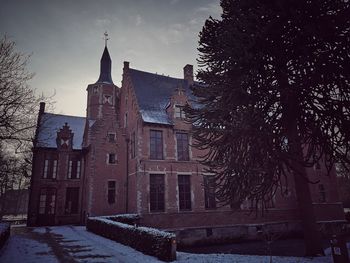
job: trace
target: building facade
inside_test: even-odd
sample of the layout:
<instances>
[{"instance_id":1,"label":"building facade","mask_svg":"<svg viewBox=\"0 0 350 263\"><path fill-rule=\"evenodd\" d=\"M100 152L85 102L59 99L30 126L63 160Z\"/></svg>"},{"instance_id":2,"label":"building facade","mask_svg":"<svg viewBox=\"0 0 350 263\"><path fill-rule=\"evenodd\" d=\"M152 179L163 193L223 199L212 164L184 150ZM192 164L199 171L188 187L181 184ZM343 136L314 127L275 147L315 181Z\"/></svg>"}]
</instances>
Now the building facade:
<instances>
[{"instance_id":1,"label":"building facade","mask_svg":"<svg viewBox=\"0 0 350 263\"><path fill-rule=\"evenodd\" d=\"M208 175L199 161L203 153L192 146L191 125L185 121L183 108L187 103L191 104L193 97L190 90L191 85L196 85L193 75L193 67L187 64L183 69L184 75L181 79L145 72L131 68L128 62L124 62L122 84L121 88L114 85L111 76L111 60L106 46L101 59L100 77L97 82L87 86L87 108L86 117L80 117L46 113L44 103L40 105L34 149L33 170L28 216L28 225L83 224L88 216L94 216L127 213L136 213L142 215L141 224L171 230L190 228L281 222L299 222L299 213L292 179L287 195L281 196L278 191L265 216L251 213L250 201L242 205L239 209L218 205L206 179ZM321 166L307 169L310 180L317 178L319 183L310 185L317 220L322 221L344 220L343 208L338 196L335 171L327 177L325 167Z\"/></svg>"}]
</instances>

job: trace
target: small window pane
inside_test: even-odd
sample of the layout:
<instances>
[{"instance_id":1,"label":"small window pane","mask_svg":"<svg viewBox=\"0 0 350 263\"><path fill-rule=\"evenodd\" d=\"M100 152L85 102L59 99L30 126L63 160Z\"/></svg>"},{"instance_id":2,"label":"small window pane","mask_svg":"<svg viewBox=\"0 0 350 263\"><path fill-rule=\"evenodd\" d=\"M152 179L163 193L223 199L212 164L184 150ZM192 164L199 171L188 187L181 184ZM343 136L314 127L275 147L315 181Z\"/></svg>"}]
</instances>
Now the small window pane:
<instances>
[{"instance_id":1,"label":"small window pane","mask_svg":"<svg viewBox=\"0 0 350 263\"><path fill-rule=\"evenodd\" d=\"M43 178L47 178L48 174L48 168L49 160L46 159L44 163L44 171Z\"/></svg>"},{"instance_id":2,"label":"small window pane","mask_svg":"<svg viewBox=\"0 0 350 263\"><path fill-rule=\"evenodd\" d=\"M179 210L191 210L191 192L190 175L179 175L178 178L179 199Z\"/></svg>"},{"instance_id":3,"label":"small window pane","mask_svg":"<svg viewBox=\"0 0 350 263\"><path fill-rule=\"evenodd\" d=\"M79 207L78 208L79 200L79 187L68 187L66 190L66 194L65 213L68 214L74 214L78 213Z\"/></svg>"},{"instance_id":4,"label":"small window pane","mask_svg":"<svg viewBox=\"0 0 350 263\"><path fill-rule=\"evenodd\" d=\"M116 155L114 153L110 153L108 156L108 163L113 164L117 163L116 162Z\"/></svg>"},{"instance_id":5,"label":"small window pane","mask_svg":"<svg viewBox=\"0 0 350 263\"><path fill-rule=\"evenodd\" d=\"M108 141L111 142L115 142L116 141L116 137L115 133L108 133Z\"/></svg>"},{"instance_id":6,"label":"small window pane","mask_svg":"<svg viewBox=\"0 0 350 263\"><path fill-rule=\"evenodd\" d=\"M151 130L150 133L150 158L153 159L163 159L163 140L162 131L155 130Z\"/></svg>"},{"instance_id":7,"label":"small window pane","mask_svg":"<svg viewBox=\"0 0 350 263\"><path fill-rule=\"evenodd\" d=\"M153 212L160 212L165 210L164 195L164 175L155 174L151 174L150 177L150 211Z\"/></svg>"},{"instance_id":8,"label":"small window pane","mask_svg":"<svg viewBox=\"0 0 350 263\"><path fill-rule=\"evenodd\" d=\"M116 191L116 182L114 181L108 181L108 203L111 204L115 203Z\"/></svg>"},{"instance_id":9,"label":"small window pane","mask_svg":"<svg viewBox=\"0 0 350 263\"><path fill-rule=\"evenodd\" d=\"M205 208L208 209L214 209L216 208L215 191L215 185L211 178L208 176L204 176L204 186L205 204Z\"/></svg>"},{"instance_id":10,"label":"small window pane","mask_svg":"<svg viewBox=\"0 0 350 263\"><path fill-rule=\"evenodd\" d=\"M188 161L189 159L189 143L188 134L186 133L178 133L176 134L177 144L177 150L178 160L181 161Z\"/></svg>"}]
</instances>

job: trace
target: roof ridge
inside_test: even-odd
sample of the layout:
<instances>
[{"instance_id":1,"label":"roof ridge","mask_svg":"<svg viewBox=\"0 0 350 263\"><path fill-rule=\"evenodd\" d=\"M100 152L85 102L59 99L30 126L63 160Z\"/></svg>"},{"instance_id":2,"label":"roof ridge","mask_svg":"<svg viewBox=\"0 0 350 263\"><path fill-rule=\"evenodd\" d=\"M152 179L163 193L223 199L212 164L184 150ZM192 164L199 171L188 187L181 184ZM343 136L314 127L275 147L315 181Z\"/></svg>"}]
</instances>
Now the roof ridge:
<instances>
[{"instance_id":1,"label":"roof ridge","mask_svg":"<svg viewBox=\"0 0 350 263\"><path fill-rule=\"evenodd\" d=\"M86 119L86 117L80 116L69 115L63 114L52 113L48 112L45 112L42 114L46 115L44 114L49 115L63 116L68 117L81 118Z\"/></svg>"},{"instance_id":2,"label":"roof ridge","mask_svg":"<svg viewBox=\"0 0 350 263\"><path fill-rule=\"evenodd\" d=\"M171 77L173 76L159 74L145 71L137 69L131 68L129 68L129 70L136 71L143 73L149 74L152 75L161 77L174 79L179 80L185 81L185 79L181 78Z\"/></svg>"}]
</instances>

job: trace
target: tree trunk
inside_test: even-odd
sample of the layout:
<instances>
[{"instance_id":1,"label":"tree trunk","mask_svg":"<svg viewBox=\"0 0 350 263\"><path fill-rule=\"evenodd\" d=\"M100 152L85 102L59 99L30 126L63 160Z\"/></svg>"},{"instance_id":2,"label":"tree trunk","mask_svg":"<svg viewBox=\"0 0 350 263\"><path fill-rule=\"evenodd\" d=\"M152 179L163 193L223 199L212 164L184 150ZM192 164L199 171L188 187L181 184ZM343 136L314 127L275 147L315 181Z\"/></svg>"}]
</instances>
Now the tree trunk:
<instances>
[{"instance_id":1,"label":"tree trunk","mask_svg":"<svg viewBox=\"0 0 350 263\"><path fill-rule=\"evenodd\" d=\"M289 155L290 166L293 168L292 172L294 179L299 211L304 234L305 248L305 252L306 256L311 256L324 255L324 252L322 248L322 244L321 235L317 228L316 218L313 207L312 202L308 179L305 167L303 165L303 150L300 136L298 130L298 125L297 121L300 113L299 110L300 106L297 98L296 91L289 86L287 74L288 70L286 66L288 64L282 59L279 64L279 70L277 75L279 84L283 88L281 91L281 95L283 126L286 138L288 139Z\"/></svg>"},{"instance_id":2,"label":"tree trunk","mask_svg":"<svg viewBox=\"0 0 350 263\"><path fill-rule=\"evenodd\" d=\"M317 228L316 217L314 212L307 174L306 170L302 163L303 157L303 150L301 140L298 131L295 113L296 110L287 106L287 110L286 114L287 120L289 120L285 126L288 140L289 152L291 156L291 166L293 170L292 174L293 174L295 184L295 188L299 209L300 217L304 233L305 249L306 256L310 256L325 255L322 246L321 234ZM289 103L294 104L295 101L290 96L289 100Z\"/></svg>"},{"instance_id":3,"label":"tree trunk","mask_svg":"<svg viewBox=\"0 0 350 263\"><path fill-rule=\"evenodd\" d=\"M293 171L295 186L300 216L304 234L305 248L305 252L306 256L311 256L324 255L322 244L321 234L318 229L316 221L316 217L314 212L309 185L307 178L307 174L305 168L297 162L295 161L291 163L296 170L297 171ZM302 156L302 150L300 145L293 143L295 148L294 151L299 151L299 156Z\"/></svg>"}]
</instances>

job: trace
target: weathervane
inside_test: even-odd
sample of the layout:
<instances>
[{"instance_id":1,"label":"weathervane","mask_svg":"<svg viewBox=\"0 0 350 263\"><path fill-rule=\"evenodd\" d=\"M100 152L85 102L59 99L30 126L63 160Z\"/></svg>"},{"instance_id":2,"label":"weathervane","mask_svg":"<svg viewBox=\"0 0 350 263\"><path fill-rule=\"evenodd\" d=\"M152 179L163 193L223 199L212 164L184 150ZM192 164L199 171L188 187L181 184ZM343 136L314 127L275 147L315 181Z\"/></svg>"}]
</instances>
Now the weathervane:
<instances>
[{"instance_id":1,"label":"weathervane","mask_svg":"<svg viewBox=\"0 0 350 263\"><path fill-rule=\"evenodd\" d=\"M107 48L107 41L109 40L107 31L105 31L104 35L105 45Z\"/></svg>"}]
</instances>

